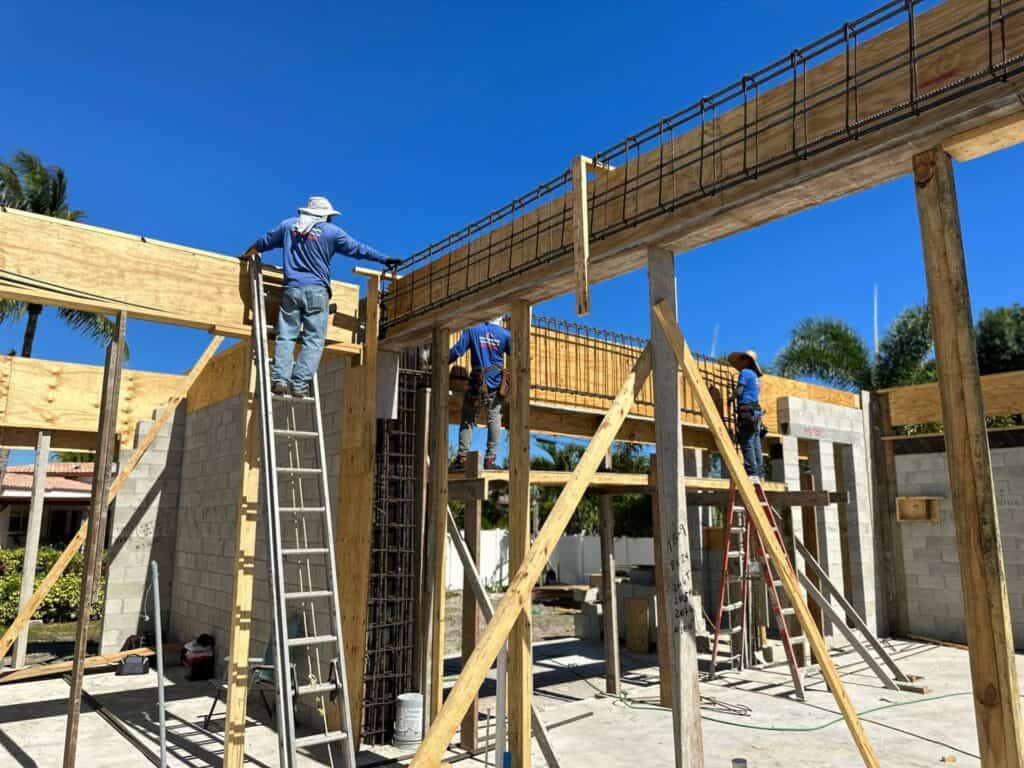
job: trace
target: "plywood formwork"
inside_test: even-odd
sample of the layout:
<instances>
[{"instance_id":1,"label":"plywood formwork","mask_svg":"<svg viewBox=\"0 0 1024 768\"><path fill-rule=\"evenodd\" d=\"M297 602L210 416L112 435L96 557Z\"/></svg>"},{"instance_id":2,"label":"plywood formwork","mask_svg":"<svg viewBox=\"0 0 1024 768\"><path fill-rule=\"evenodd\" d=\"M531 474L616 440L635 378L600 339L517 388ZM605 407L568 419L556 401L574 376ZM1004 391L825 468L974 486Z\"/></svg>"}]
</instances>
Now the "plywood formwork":
<instances>
[{"instance_id":1,"label":"plywood formwork","mask_svg":"<svg viewBox=\"0 0 1024 768\"><path fill-rule=\"evenodd\" d=\"M879 390L888 400L891 426L940 422L943 418L939 383L917 385ZM985 416L1014 415L1024 413L1024 371L1017 371L981 376L981 388Z\"/></svg>"},{"instance_id":2,"label":"plywood formwork","mask_svg":"<svg viewBox=\"0 0 1024 768\"><path fill-rule=\"evenodd\" d=\"M247 337L250 333L250 283L243 263L237 258L139 236L0 207L0 293L1 297L108 314L122 309L135 318L210 330L226 336ZM358 286L336 281L332 283L332 302L338 307L327 330L327 350L357 352L352 343L357 324ZM265 281L272 292L280 289L280 273L265 269Z\"/></svg>"},{"instance_id":3,"label":"plywood formwork","mask_svg":"<svg viewBox=\"0 0 1024 768\"><path fill-rule=\"evenodd\" d=\"M913 154L945 142L972 157L1021 140L1014 121L1024 110L1018 96L1024 53L1024 5L1021 1L950 0L915 15L920 3L891 3L813 44L594 157L617 166L589 180L590 280L601 281L642 267L647 245L683 252L772 220L907 175ZM574 286L571 174L566 172L512 204L421 251L388 301L391 344L422 338L439 316L454 325L467 325L508 306L513 295L536 302L570 291Z\"/></svg>"}]
</instances>

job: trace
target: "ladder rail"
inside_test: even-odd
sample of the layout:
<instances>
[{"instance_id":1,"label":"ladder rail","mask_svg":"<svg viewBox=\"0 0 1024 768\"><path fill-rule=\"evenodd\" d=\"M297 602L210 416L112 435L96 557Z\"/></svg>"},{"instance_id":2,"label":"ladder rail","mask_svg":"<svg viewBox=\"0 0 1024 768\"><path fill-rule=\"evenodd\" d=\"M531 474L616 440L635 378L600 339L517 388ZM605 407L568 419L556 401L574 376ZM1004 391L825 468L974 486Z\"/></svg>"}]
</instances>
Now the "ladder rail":
<instances>
[{"instance_id":1,"label":"ladder rail","mask_svg":"<svg viewBox=\"0 0 1024 768\"><path fill-rule=\"evenodd\" d=\"M295 761L295 740L290 677L291 662L288 648L287 609L280 597L284 592L284 578L279 555L281 550L278 487L276 471L276 451L273 420L273 400L269 370L269 352L267 338L267 325L261 262L258 258L250 262L253 347L256 359L261 441L264 460L261 474L263 479L264 499L268 531L270 580L274 591L273 607L276 715L279 737L279 755L281 768L291 768Z\"/></svg>"},{"instance_id":2,"label":"ladder rail","mask_svg":"<svg viewBox=\"0 0 1024 768\"><path fill-rule=\"evenodd\" d=\"M720 642L724 609L729 592L728 588L729 578L729 556L732 545L732 530L735 517L735 503L734 494L730 488L729 503L726 515L723 539L723 554L717 613L715 623L715 633L713 641L710 674L714 676L717 670L717 659ZM734 654L735 648L731 648L730 652Z\"/></svg>"}]
</instances>

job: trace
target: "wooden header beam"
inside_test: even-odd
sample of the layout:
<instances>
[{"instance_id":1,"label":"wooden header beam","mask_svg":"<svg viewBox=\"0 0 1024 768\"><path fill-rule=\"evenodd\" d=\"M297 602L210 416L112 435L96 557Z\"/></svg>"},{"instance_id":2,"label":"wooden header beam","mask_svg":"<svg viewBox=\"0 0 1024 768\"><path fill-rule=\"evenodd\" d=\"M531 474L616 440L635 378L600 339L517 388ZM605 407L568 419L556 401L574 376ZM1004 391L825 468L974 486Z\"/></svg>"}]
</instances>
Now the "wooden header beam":
<instances>
[{"instance_id":1,"label":"wooden header beam","mask_svg":"<svg viewBox=\"0 0 1024 768\"><path fill-rule=\"evenodd\" d=\"M906 176L912 156L922 148L950 142L989 149L964 150L965 156L1018 142L1022 133L1010 127L1023 110L1019 95L1021 75L999 81L989 73L992 35L1010 61L1024 52L1024 14L1008 12L1017 2L1006 2L1001 25L990 30L984 19L988 7L979 0L949 0L915 16L914 35L918 41L957 39L939 53L918 53L915 71L919 95L930 94L973 76L990 78L985 88L959 93L947 101L869 132L858 132L849 122L905 110L910 86L907 66L866 79L857 85L856 114L851 116L848 97L848 60L856 60L862 73L906 59L910 32L903 22L865 40L847 53L839 46L833 59L783 77L720 114L588 181L590 231L596 233L650 211L651 218L590 243L589 280L595 283L644 267L647 245L682 252L814 206ZM572 250L576 229L557 222L571 223L573 201L563 194L496 227L409 274L389 300L390 317L407 317L388 329L389 344L400 346L425 338L430 326L441 318L455 327L467 327L510 307L513 296L536 303L571 291L576 283ZM777 116L791 111L794 88L810 97L808 108L796 125ZM799 145L832 138L837 142L829 149L790 162ZM730 139L714 160L699 161L707 136ZM780 167L748 173L753 141L746 136L756 128L756 157L762 165L778 159ZM666 196L694 195L684 206L659 211L659 204ZM492 261L485 256L491 242L510 242L511 246ZM724 178L744 179L711 195L701 195L701 189L715 186ZM535 256L557 252L566 254L540 263ZM509 271L508 278L494 281L495 269ZM754 127L744 115L764 116ZM658 172L664 158L674 158L672 164ZM970 23L970 34L958 31Z\"/></svg>"},{"instance_id":2,"label":"wooden header beam","mask_svg":"<svg viewBox=\"0 0 1024 768\"><path fill-rule=\"evenodd\" d=\"M891 425L895 426L943 421L939 383L929 383L917 385L879 390L888 397ZM985 417L1024 414L1024 371L1016 371L981 376L981 389Z\"/></svg>"},{"instance_id":3,"label":"wooden header beam","mask_svg":"<svg viewBox=\"0 0 1024 768\"><path fill-rule=\"evenodd\" d=\"M111 230L0 207L0 297L107 314L125 311L129 317L214 331L222 335L242 338L250 336L249 281L243 263L237 258ZM353 332L357 326L358 286L334 281L332 302L337 308L327 332L327 351L354 351ZM265 281L273 289L280 289L280 272L266 270Z\"/></svg>"}]
</instances>

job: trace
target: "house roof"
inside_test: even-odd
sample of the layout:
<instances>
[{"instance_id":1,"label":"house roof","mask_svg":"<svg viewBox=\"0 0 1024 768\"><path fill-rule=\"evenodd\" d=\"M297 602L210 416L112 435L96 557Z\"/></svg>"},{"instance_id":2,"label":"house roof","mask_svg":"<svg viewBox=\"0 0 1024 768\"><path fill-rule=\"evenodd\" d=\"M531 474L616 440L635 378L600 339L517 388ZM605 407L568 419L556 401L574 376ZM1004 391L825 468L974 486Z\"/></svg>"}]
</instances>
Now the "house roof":
<instances>
[{"instance_id":1,"label":"house roof","mask_svg":"<svg viewBox=\"0 0 1024 768\"><path fill-rule=\"evenodd\" d=\"M48 464L47 471L47 475L73 476L92 475L94 471L94 462L52 462ZM7 473L32 475L34 471L34 464L25 464L8 466L6 470Z\"/></svg>"},{"instance_id":2,"label":"house roof","mask_svg":"<svg viewBox=\"0 0 1024 768\"><path fill-rule=\"evenodd\" d=\"M92 462L55 462L48 465L46 484L44 497L63 498L89 498L91 494L91 483L94 466ZM0 497L22 499L30 496L33 479L34 466L30 464L9 466L0 480Z\"/></svg>"}]
</instances>

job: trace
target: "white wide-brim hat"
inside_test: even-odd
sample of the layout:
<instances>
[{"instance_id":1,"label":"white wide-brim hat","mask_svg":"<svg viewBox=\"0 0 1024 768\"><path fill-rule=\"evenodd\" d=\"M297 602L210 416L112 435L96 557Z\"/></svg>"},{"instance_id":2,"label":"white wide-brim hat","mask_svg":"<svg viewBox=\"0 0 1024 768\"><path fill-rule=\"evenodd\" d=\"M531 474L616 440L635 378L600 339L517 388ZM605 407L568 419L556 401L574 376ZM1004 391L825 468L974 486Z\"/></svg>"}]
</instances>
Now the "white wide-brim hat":
<instances>
[{"instance_id":1,"label":"white wide-brim hat","mask_svg":"<svg viewBox=\"0 0 1024 768\"><path fill-rule=\"evenodd\" d=\"M298 209L299 213L313 216L324 217L340 215L340 212L335 209L327 198L322 196L311 196L306 206Z\"/></svg>"},{"instance_id":2,"label":"white wide-brim hat","mask_svg":"<svg viewBox=\"0 0 1024 768\"><path fill-rule=\"evenodd\" d=\"M752 350L731 352L728 356L728 360L731 365L737 369L741 369L741 364L744 359L749 359L752 363L753 369L758 377L763 376L763 371L759 365L756 352Z\"/></svg>"}]
</instances>

